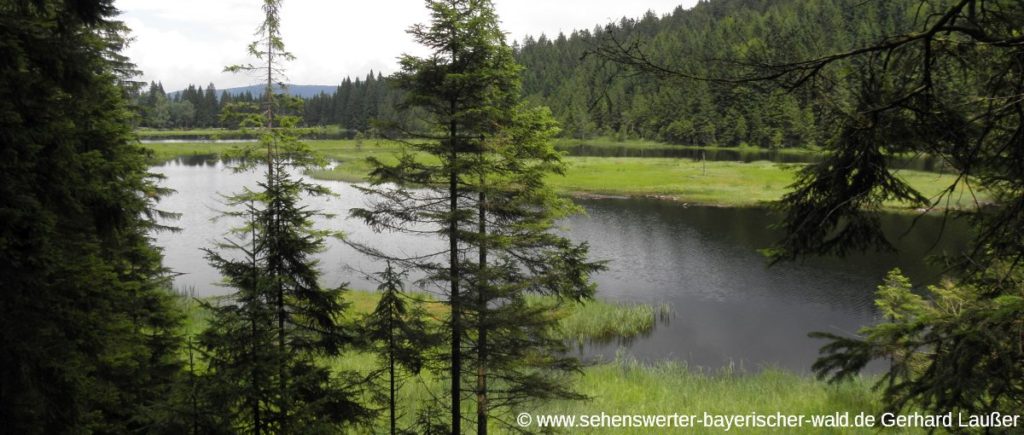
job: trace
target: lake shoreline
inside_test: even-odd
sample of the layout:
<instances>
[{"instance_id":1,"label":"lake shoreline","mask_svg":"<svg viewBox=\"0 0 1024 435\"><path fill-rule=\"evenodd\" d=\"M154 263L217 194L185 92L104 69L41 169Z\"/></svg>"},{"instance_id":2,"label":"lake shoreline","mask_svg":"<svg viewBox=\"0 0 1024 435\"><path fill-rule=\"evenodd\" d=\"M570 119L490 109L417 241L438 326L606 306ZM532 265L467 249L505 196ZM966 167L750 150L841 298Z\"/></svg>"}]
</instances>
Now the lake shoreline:
<instances>
[{"instance_id":1,"label":"lake shoreline","mask_svg":"<svg viewBox=\"0 0 1024 435\"><path fill-rule=\"evenodd\" d=\"M644 198L700 206L750 208L769 207L789 192L801 164L767 162L699 161L686 158L664 157L606 157L566 156L567 169L564 176L553 176L547 180L555 192L575 198L587 199L614 198ZM372 157L388 162L399 148L397 143L369 140L351 141L307 141L313 150L338 163L331 168L306 171L312 179L327 181L363 182L371 168L365 159ZM141 145L153 152L152 159L155 164L181 158L215 158L229 153L238 144L205 142L201 143L145 143ZM926 197L935 197L956 179L950 175L901 169L900 176ZM921 210L897 203L886 203L882 208L885 212L916 213ZM968 195L959 195L950 206L950 210L974 209Z\"/></svg>"}]
</instances>

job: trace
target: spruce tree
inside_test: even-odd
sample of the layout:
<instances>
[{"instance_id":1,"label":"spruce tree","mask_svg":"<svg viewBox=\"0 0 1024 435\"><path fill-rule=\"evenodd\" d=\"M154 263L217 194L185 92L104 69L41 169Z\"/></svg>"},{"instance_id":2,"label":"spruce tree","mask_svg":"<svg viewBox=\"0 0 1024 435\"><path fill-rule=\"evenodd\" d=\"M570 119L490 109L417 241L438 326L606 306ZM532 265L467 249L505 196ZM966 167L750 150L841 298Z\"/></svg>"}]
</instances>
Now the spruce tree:
<instances>
[{"instance_id":1,"label":"spruce tree","mask_svg":"<svg viewBox=\"0 0 1024 435\"><path fill-rule=\"evenodd\" d=\"M375 167L371 175L374 185L364 190L378 199L370 208L353 210L353 215L363 219L374 228L421 233L427 227L447 241L445 252L421 257L400 257L362 245L364 251L425 272L427 279L443 288L449 306L450 350L447 363L450 386L451 432L461 433L463 395L468 392L475 396L477 431L486 432L491 409L515 405L538 397L576 397L550 374L575 368L574 360L558 356L560 342L551 337L552 319L548 309L527 304L526 292L544 293L575 299L589 298L593 290L587 277L601 266L585 261L586 246L575 245L549 231L554 220L574 209L566 201L557 199L543 184L543 176L561 169L559 158L547 141L556 130L548 112L519 106L519 69L505 40L490 1L466 1L426 2L433 16L430 25L415 25L410 31L416 40L433 51L429 58L402 57L402 70L394 78L406 95L405 105L420 110L430 128L407 146L411 151L431 155L430 161L406 152L395 165L373 160ZM496 388L487 386L493 372ZM473 387L463 388L465 377Z\"/></svg>"},{"instance_id":2,"label":"spruce tree","mask_svg":"<svg viewBox=\"0 0 1024 435\"><path fill-rule=\"evenodd\" d=\"M281 0L265 0L263 8L265 17L248 52L262 64L228 67L229 71L257 71L266 78L263 102L260 111L243 116L242 126L258 128L259 142L254 146L240 151L241 171L257 166L265 167L265 177L255 191L247 190L230 198L235 205L247 204L250 223L243 228L249 239L247 244L230 243L244 251L247 261L227 260L215 253L210 254L211 262L221 270L230 285L239 290L234 297L216 310L218 318L206 341L212 355L211 368L215 376L223 374L239 399L233 404L238 429L254 432L302 433L339 430L341 425L358 420L368 412L353 400L353 394L331 370L323 365L323 359L337 356L352 337L339 323L344 307L340 288L325 289L320 286L316 260L311 257L323 249L325 232L314 230L312 220L323 214L301 205L302 195L326 195L330 192L320 185L312 184L295 175L296 169L315 164L318 160L298 139L294 130L298 118L281 114L290 109L295 100L275 93L283 61L292 59L281 40L279 16Z\"/></svg>"},{"instance_id":3,"label":"spruce tree","mask_svg":"<svg viewBox=\"0 0 1024 435\"><path fill-rule=\"evenodd\" d=\"M393 227L404 228L412 221L430 224L448 243L444 264L417 260L407 265L422 269L445 287L449 307L450 349L448 364L451 432L461 433L463 350L465 336L463 290L465 268L461 263L466 246L463 239L472 211L460 203L468 193L463 190L466 160L464 153L479 147L480 136L492 127L491 120L484 112L489 108L503 106L502 101L511 98L503 85L512 81L515 71L496 71L491 68L495 38L501 38L492 16L481 15L485 10L468 1L426 2L432 14L431 25L415 25L409 31L417 41L433 51L431 58L401 57L402 72L397 75L397 81L407 92L407 104L422 107L429 113L431 123L442 133L436 142L413 144L412 148L438 157L438 165L422 165L410 154L404 155L398 165L390 167L377 162L377 168L372 174L376 186L395 181L401 186L417 185L428 187L426 192L372 190L368 191L385 199L372 210L357 209L352 212L377 229ZM488 77L492 72L500 77Z\"/></svg>"},{"instance_id":4,"label":"spruce tree","mask_svg":"<svg viewBox=\"0 0 1024 435\"><path fill-rule=\"evenodd\" d=\"M241 258L226 257L214 250L207 250L207 259L221 272L225 285L236 289L227 304L204 304L213 315L198 341L206 350L207 373L201 381L205 386L204 402L218 406L220 418L208 424L204 431L229 431L260 434L269 431L274 396L270 381L275 360L279 359L272 344L273 331L272 324L273 314L267 302L266 275L260 263L264 250L259 239L257 217L260 212L250 194L232 197L230 205L244 210L229 212L231 216L245 218L245 224L234 231L241 240L226 240L220 248L241 252Z\"/></svg>"},{"instance_id":5,"label":"spruce tree","mask_svg":"<svg viewBox=\"0 0 1024 435\"><path fill-rule=\"evenodd\" d=\"M401 369L411 375L418 375L425 364L426 352L435 345L439 337L425 321L426 315L420 302L416 300L408 301L410 297L404 290L405 273L399 272L389 263L385 269L378 274L380 299L374 311L365 319L363 335L371 342L371 346L380 357L384 364L383 368L377 371L374 376L386 376L390 434L398 434L397 421L399 413L396 395L403 384Z\"/></svg>"},{"instance_id":6,"label":"spruce tree","mask_svg":"<svg viewBox=\"0 0 1024 435\"><path fill-rule=\"evenodd\" d=\"M489 415L499 410L515 409L537 399L575 399L583 397L572 391L567 374L579 370L578 360L565 356L564 342L554 334L556 318L552 315L563 302L580 302L593 298L594 288L589 275L602 269L603 264L587 261L587 244L576 244L554 232L555 221L579 210L569 199L557 196L543 181L546 176L563 173L564 164L550 142L558 130L548 108L532 108L520 105L515 107L507 124L476 153L475 177L467 187L476 193L474 224L476 231L468 233L466 243L475 249L477 256L466 260L469 299L473 304L467 311L467 323L473 329L468 338L471 349L469 378L475 381L477 433L487 433Z\"/></svg>"},{"instance_id":7,"label":"spruce tree","mask_svg":"<svg viewBox=\"0 0 1024 435\"><path fill-rule=\"evenodd\" d=\"M109 0L83 2L14 0L0 3L0 102L0 248L0 390L0 420L6 433L124 433L156 429L173 382L181 367L179 327L182 319L170 294L159 250L152 245L149 232L158 228L154 202L163 192L147 172L147 153L134 141L126 97L135 90L133 67L122 54L127 30L116 18L118 12Z\"/></svg>"}]
</instances>

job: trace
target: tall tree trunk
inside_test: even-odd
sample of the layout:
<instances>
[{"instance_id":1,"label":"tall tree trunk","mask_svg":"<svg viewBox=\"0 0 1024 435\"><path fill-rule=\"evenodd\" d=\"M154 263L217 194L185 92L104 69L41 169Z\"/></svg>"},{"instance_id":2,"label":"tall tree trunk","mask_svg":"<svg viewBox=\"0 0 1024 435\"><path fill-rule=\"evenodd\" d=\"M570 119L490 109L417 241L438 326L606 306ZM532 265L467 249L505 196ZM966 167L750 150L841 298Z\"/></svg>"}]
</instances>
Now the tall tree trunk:
<instances>
[{"instance_id":1,"label":"tall tree trunk","mask_svg":"<svg viewBox=\"0 0 1024 435\"><path fill-rule=\"evenodd\" d=\"M395 396L396 392L395 385L395 365L394 356L396 351L394 341L394 325L390 323L389 328L388 346L389 384L389 393L390 429L391 435L396 435L396 405ZM391 315L392 321L396 313L392 312Z\"/></svg>"},{"instance_id":2,"label":"tall tree trunk","mask_svg":"<svg viewBox=\"0 0 1024 435\"><path fill-rule=\"evenodd\" d=\"M190 400L191 408L192 430L193 435L199 435L198 410L198 403L196 379L196 374L194 358L194 346L190 330L188 340L188 354L189 376L191 384Z\"/></svg>"},{"instance_id":3,"label":"tall tree trunk","mask_svg":"<svg viewBox=\"0 0 1024 435\"><path fill-rule=\"evenodd\" d=\"M270 268L271 276L275 283L278 347L278 384L280 405L279 409L280 417L279 428L282 433L287 433L288 404L286 362L285 364L286 344L284 290L281 281L281 267L280 260L273 255L268 260L272 263ZM274 109L273 71L274 53L273 37L267 39L267 73L266 77L267 127L271 139L268 143L267 157L268 177L268 190L273 191L277 183L274 164L275 154L276 138L273 133L275 116ZM268 206L270 214L270 221L269 236L275 245L274 253L280 253L279 244L280 232L278 226L277 200L272 200Z\"/></svg>"},{"instance_id":4,"label":"tall tree trunk","mask_svg":"<svg viewBox=\"0 0 1024 435\"><path fill-rule=\"evenodd\" d=\"M254 432L257 435L263 433L262 420L260 413L259 384L259 378L255 369L250 371L251 382L253 387L254 395L251 399L252 403L253 422ZM253 340L251 347L252 357L255 358L257 353L256 344L257 327L255 316L251 320L251 333Z\"/></svg>"},{"instance_id":5,"label":"tall tree trunk","mask_svg":"<svg viewBox=\"0 0 1024 435\"><path fill-rule=\"evenodd\" d=\"M265 97L267 105L267 126L268 134L272 134L274 118L274 105L273 82L273 62L274 54L272 42L272 37L267 42L267 86L265 90ZM268 143L267 156L268 181L272 180L273 176L273 149L274 141L273 139Z\"/></svg>"},{"instance_id":6,"label":"tall tree trunk","mask_svg":"<svg viewBox=\"0 0 1024 435\"><path fill-rule=\"evenodd\" d=\"M450 105L452 119L449 126L450 163L449 174L449 193L450 197L449 212L449 245L450 253L449 264L450 268L449 273L451 292L450 296L452 337L451 350L451 403L452 433L461 434L461 389L460 385L462 356L461 355L461 340L462 334L460 293L459 295L460 275L458 252L458 177L457 168L458 162L457 123L454 117L457 103L453 100Z\"/></svg>"},{"instance_id":7,"label":"tall tree trunk","mask_svg":"<svg viewBox=\"0 0 1024 435\"><path fill-rule=\"evenodd\" d=\"M480 153L480 161L481 171L479 179L478 207L479 259L477 285L477 317L477 332L478 336L477 353L477 384L476 388L477 410L477 433L483 435L487 433L488 422L487 418L488 414L486 368L488 353L487 344L487 325L485 324L488 299L486 294L487 284L487 253L486 194L484 190L485 176L483 172L484 162L483 149Z\"/></svg>"},{"instance_id":8,"label":"tall tree trunk","mask_svg":"<svg viewBox=\"0 0 1024 435\"><path fill-rule=\"evenodd\" d=\"M259 377L254 367L251 369L250 375L253 391L252 403L253 423L254 433L258 435L263 432L263 424L260 411ZM260 292L257 258L257 252L256 250L258 245L255 226L251 226L250 230L250 234L253 245L252 252L252 266L253 280L252 284L254 293ZM251 343L251 358L255 359L258 354L257 343L257 335L258 333L256 313L250 313ZM250 213L253 213L252 220L256 219L254 207L250 202ZM255 293L253 296L258 297Z\"/></svg>"},{"instance_id":9,"label":"tall tree trunk","mask_svg":"<svg viewBox=\"0 0 1024 435\"><path fill-rule=\"evenodd\" d=\"M280 276L278 276L277 295L277 316L278 338L278 361L280 400L280 421L281 433L287 433L286 422L288 418L289 406L287 387L285 329L285 322L284 293L282 285L280 283Z\"/></svg>"}]
</instances>

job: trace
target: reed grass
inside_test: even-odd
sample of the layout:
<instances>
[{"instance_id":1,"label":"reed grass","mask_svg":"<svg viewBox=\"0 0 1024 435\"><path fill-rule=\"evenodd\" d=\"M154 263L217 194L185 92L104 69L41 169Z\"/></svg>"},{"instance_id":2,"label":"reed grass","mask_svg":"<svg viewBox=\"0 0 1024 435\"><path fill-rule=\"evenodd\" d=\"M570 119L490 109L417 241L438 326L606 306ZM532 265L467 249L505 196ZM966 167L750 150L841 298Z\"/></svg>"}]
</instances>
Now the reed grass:
<instances>
[{"instance_id":1,"label":"reed grass","mask_svg":"<svg viewBox=\"0 0 1024 435\"><path fill-rule=\"evenodd\" d=\"M657 305L618 303L614 303L598 299L574 305L567 309L567 314L559 320L559 332L562 337L582 344L591 341L628 340L648 334L655 328L659 321L667 321L671 313L670 307L666 304Z\"/></svg>"}]
</instances>

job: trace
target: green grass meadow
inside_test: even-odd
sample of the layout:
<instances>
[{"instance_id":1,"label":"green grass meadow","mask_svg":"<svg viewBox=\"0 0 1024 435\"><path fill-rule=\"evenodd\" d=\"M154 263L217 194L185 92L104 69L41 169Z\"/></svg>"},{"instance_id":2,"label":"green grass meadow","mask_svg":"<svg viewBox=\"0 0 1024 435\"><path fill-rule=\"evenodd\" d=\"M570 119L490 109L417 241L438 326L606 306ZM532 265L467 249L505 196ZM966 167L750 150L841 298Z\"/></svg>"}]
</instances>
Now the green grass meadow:
<instances>
[{"instance_id":1,"label":"green grass meadow","mask_svg":"<svg viewBox=\"0 0 1024 435\"><path fill-rule=\"evenodd\" d=\"M586 197L593 196L650 197L693 204L738 207L761 206L780 199L789 189L801 165L759 161L750 163L734 162L705 162L677 158L580 157L566 156L568 170L564 176L551 176L547 182L562 194ZM364 181L370 169L367 158L374 157L386 162L392 161L400 146L397 142L375 139L358 140L324 140L306 141L312 149L338 163L333 169L312 170L307 173L317 179L355 182ZM197 142L193 143L145 143L145 147L153 151L155 161L166 161L182 155L224 155L241 144ZM927 198L934 198L955 181L954 175L906 170L896 173ZM974 196L961 189L951 197L949 208L970 208L974 206ZM908 205L892 202L885 205L893 210L909 209ZM983 202L984 194L977 194Z\"/></svg>"}]
</instances>

